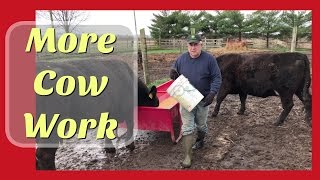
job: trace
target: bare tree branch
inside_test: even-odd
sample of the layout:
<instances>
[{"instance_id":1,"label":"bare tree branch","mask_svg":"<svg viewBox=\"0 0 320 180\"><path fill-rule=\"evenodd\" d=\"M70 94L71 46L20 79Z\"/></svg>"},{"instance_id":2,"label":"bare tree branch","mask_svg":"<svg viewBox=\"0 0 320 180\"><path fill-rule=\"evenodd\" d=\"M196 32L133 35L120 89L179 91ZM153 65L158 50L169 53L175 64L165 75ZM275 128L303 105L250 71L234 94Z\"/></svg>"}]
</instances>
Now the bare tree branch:
<instances>
[{"instance_id":1,"label":"bare tree branch","mask_svg":"<svg viewBox=\"0 0 320 180\"><path fill-rule=\"evenodd\" d=\"M59 26L63 27L66 33L73 32L76 27L82 22L83 22L88 19L88 14L84 11L76 11L64 10L60 10L58 11L53 11L53 15Z\"/></svg>"},{"instance_id":2,"label":"bare tree branch","mask_svg":"<svg viewBox=\"0 0 320 180\"><path fill-rule=\"evenodd\" d=\"M66 33L73 32L78 25L88 19L88 13L84 11L68 10L51 10L49 11L37 11L37 16L44 19L52 21L51 22L51 26L54 27L54 21L56 24L56 26L62 27Z\"/></svg>"}]
</instances>

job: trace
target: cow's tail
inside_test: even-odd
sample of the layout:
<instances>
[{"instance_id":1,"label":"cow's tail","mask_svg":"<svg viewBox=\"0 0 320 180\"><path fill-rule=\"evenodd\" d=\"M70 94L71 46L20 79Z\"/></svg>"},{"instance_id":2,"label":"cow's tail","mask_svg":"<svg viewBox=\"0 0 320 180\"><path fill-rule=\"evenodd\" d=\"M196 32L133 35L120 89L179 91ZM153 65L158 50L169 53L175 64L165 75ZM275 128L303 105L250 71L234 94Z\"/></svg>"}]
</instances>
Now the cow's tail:
<instances>
[{"instance_id":1,"label":"cow's tail","mask_svg":"<svg viewBox=\"0 0 320 180\"><path fill-rule=\"evenodd\" d=\"M302 94L303 96L304 105L305 109L306 117L307 122L311 125L311 120L312 102L312 97L309 92L309 90L311 83L310 67L310 63L307 56L305 54L304 57L305 66L304 75L304 85Z\"/></svg>"},{"instance_id":2,"label":"cow's tail","mask_svg":"<svg viewBox=\"0 0 320 180\"><path fill-rule=\"evenodd\" d=\"M305 66L304 75L304 81L303 94L303 98L306 100L310 100L311 98L309 91L309 90L311 83L310 67L310 63L306 55L304 57Z\"/></svg>"}]
</instances>

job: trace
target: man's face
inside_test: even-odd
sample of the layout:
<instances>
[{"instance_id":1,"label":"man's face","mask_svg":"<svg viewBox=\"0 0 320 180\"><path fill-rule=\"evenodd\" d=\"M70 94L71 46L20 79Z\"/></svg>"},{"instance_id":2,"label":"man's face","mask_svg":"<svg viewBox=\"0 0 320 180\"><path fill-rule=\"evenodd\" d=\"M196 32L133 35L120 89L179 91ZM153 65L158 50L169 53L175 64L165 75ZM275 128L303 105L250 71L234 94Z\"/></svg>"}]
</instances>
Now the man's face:
<instances>
[{"instance_id":1,"label":"man's face","mask_svg":"<svg viewBox=\"0 0 320 180\"><path fill-rule=\"evenodd\" d=\"M196 58L200 55L202 47L202 45L199 41L199 43L188 43L188 51L190 55L192 58Z\"/></svg>"}]
</instances>

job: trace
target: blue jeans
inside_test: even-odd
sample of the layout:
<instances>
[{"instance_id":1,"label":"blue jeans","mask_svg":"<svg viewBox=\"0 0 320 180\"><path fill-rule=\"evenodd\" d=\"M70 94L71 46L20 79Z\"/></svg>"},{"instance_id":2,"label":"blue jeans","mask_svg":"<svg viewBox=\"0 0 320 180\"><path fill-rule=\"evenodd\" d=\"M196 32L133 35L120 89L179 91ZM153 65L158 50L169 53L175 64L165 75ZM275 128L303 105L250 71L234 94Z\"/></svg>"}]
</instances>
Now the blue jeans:
<instances>
[{"instance_id":1,"label":"blue jeans","mask_svg":"<svg viewBox=\"0 0 320 180\"><path fill-rule=\"evenodd\" d=\"M197 128L198 131L201 131L206 133L208 132L207 121L209 106L203 107L204 102L201 101L194 109L190 112L181 106L180 105L180 110L182 121L182 134L183 136L191 134L194 132L194 128Z\"/></svg>"}]
</instances>

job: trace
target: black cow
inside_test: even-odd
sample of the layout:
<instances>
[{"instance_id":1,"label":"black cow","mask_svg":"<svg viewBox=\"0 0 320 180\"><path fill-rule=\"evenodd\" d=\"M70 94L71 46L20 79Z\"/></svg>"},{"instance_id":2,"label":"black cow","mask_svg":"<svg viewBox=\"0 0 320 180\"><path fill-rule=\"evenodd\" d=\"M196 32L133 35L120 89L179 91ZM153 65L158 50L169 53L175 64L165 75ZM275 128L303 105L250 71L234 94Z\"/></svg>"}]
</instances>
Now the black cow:
<instances>
[{"instance_id":1,"label":"black cow","mask_svg":"<svg viewBox=\"0 0 320 180\"><path fill-rule=\"evenodd\" d=\"M132 69L124 62L117 60L69 60L64 62L37 62L37 73L48 69L57 72L57 77L52 81L46 76L43 81L43 87L47 88L51 87L55 88L56 83L61 76L73 76L76 80L78 76L84 76L87 81L87 87L89 82L90 76L96 76L99 82L102 76L107 76L109 80L105 90L99 96L93 97L89 95L81 97L78 93L79 91L77 83L74 93L68 96L60 96L55 92L49 96L43 96L37 95L37 120L42 112L47 114L47 125L55 112L60 114L59 119L71 118L75 120L79 120L85 118L99 119L102 112L109 112L109 119L115 119L120 123L125 121L127 129L126 136L126 145L130 150L134 150L133 133L134 124L133 117L134 106L133 106L135 94L134 75ZM55 155L58 147L62 140L58 138L56 128L54 128L49 139L43 139L37 138L36 163L37 169L55 169ZM159 106L159 101L156 95L156 88L154 85L149 92L145 84L139 78L138 83L138 106ZM112 142L107 138L105 138L106 152L115 152Z\"/></svg>"},{"instance_id":2,"label":"black cow","mask_svg":"<svg viewBox=\"0 0 320 180\"><path fill-rule=\"evenodd\" d=\"M157 90L155 86L152 86L150 92L148 88L142 80L138 79L138 106L150 106L155 107L159 106L159 101L156 94L157 92Z\"/></svg>"},{"instance_id":3,"label":"black cow","mask_svg":"<svg viewBox=\"0 0 320 180\"><path fill-rule=\"evenodd\" d=\"M221 103L228 94L239 94L241 103L241 107L237 114L244 114L245 108L245 102L248 94L259 97L280 96L283 109L275 124L277 126L282 125L293 106L293 96L295 93L304 104L306 121L311 125L312 98L309 93L309 89L311 81L310 72L310 64L306 55L299 53L262 53L260 54L227 54L217 57L217 61L221 70L222 76L222 84L217 96L217 102L212 117L217 116Z\"/></svg>"}]
</instances>

